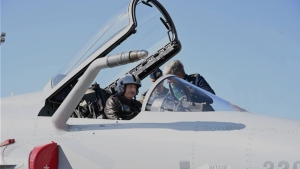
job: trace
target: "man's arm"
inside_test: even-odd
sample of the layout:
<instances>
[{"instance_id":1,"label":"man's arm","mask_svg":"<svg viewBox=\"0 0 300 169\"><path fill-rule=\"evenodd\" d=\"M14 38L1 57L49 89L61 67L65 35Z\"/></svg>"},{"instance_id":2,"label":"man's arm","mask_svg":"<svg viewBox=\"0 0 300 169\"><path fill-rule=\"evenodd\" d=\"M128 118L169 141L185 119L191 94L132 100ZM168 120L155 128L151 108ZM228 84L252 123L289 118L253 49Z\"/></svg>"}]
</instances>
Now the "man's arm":
<instances>
[{"instance_id":1,"label":"man's arm","mask_svg":"<svg viewBox=\"0 0 300 169\"><path fill-rule=\"evenodd\" d=\"M121 119L121 115L119 114L123 111L122 109L118 103L118 100L116 98L112 97L111 97L107 100L106 105L104 111L105 114L108 119L111 119L116 120Z\"/></svg>"},{"instance_id":2,"label":"man's arm","mask_svg":"<svg viewBox=\"0 0 300 169\"><path fill-rule=\"evenodd\" d=\"M203 76L202 78L202 76L198 74L196 78L196 85L201 88L213 94L215 94L214 90L213 90L204 78Z\"/></svg>"}]
</instances>

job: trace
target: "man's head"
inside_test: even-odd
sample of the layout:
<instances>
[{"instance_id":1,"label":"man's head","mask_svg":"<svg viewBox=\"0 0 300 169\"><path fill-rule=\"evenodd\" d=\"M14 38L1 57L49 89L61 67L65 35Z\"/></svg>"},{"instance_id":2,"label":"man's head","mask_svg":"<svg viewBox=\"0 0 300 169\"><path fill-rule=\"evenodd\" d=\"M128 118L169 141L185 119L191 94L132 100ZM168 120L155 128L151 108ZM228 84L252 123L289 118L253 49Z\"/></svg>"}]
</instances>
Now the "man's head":
<instances>
[{"instance_id":1,"label":"man's head","mask_svg":"<svg viewBox=\"0 0 300 169\"><path fill-rule=\"evenodd\" d=\"M161 70L158 68L158 69L151 73L150 76L151 82L153 83L159 78L163 75Z\"/></svg>"},{"instance_id":2,"label":"man's head","mask_svg":"<svg viewBox=\"0 0 300 169\"><path fill-rule=\"evenodd\" d=\"M164 69L164 73L165 75L169 74L173 74L176 75L181 78L184 78L185 74L184 67L182 63L178 60L174 60L172 61L167 65L166 65Z\"/></svg>"},{"instance_id":3,"label":"man's head","mask_svg":"<svg viewBox=\"0 0 300 169\"><path fill-rule=\"evenodd\" d=\"M127 74L123 76L118 80L116 88L117 94L122 95L123 95L130 100L135 97L138 93L138 88L141 87L141 83L140 80L133 75L129 74Z\"/></svg>"},{"instance_id":4,"label":"man's head","mask_svg":"<svg viewBox=\"0 0 300 169\"><path fill-rule=\"evenodd\" d=\"M150 77L152 84L155 83L156 80L159 79L162 75L163 77L162 71L158 68L157 70L150 74ZM162 92L164 88L163 83L162 81L160 84L158 84L157 88L156 86L156 91L158 92Z\"/></svg>"},{"instance_id":5,"label":"man's head","mask_svg":"<svg viewBox=\"0 0 300 169\"><path fill-rule=\"evenodd\" d=\"M127 84L126 86L125 84L125 89L124 96L130 100L136 96L137 94L137 89L138 91L137 86L136 84Z\"/></svg>"}]
</instances>

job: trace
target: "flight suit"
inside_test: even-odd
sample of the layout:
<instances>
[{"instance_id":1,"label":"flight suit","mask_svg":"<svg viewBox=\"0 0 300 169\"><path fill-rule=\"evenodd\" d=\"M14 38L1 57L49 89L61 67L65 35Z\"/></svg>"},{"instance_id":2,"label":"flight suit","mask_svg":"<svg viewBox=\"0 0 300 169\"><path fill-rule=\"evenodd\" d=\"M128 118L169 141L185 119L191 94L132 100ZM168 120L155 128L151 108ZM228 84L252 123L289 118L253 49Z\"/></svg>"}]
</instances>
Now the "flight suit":
<instances>
[{"instance_id":1,"label":"flight suit","mask_svg":"<svg viewBox=\"0 0 300 169\"><path fill-rule=\"evenodd\" d=\"M184 79L185 80L205 90L213 94L215 94L214 90L213 90L204 78L199 74L193 74L189 75L185 74Z\"/></svg>"},{"instance_id":2,"label":"flight suit","mask_svg":"<svg viewBox=\"0 0 300 169\"><path fill-rule=\"evenodd\" d=\"M130 100L125 97L126 96L120 95L113 95L108 98L104 111L105 114L108 119L119 120L129 120L135 117L141 110L141 103L134 99Z\"/></svg>"}]
</instances>

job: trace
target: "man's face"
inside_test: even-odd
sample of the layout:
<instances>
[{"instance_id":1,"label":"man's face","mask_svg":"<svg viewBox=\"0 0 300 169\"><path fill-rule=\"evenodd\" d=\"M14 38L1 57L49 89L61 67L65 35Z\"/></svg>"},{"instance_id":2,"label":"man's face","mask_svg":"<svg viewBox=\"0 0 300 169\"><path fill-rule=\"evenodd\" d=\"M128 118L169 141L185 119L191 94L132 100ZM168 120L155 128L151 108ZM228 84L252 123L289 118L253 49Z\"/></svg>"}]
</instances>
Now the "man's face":
<instances>
[{"instance_id":1,"label":"man's face","mask_svg":"<svg viewBox=\"0 0 300 169\"><path fill-rule=\"evenodd\" d=\"M126 87L125 91L124 96L130 100L134 97L136 96L137 88L138 87L134 84L127 84Z\"/></svg>"}]
</instances>

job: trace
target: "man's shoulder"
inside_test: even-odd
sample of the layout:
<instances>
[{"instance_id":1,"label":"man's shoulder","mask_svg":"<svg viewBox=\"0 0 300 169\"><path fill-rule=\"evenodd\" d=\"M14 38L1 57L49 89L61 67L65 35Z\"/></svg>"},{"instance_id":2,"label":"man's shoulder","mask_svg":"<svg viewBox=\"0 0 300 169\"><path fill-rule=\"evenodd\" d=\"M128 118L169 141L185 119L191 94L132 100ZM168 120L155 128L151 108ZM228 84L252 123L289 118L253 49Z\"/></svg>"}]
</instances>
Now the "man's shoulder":
<instances>
[{"instance_id":1,"label":"man's shoulder","mask_svg":"<svg viewBox=\"0 0 300 169\"><path fill-rule=\"evenodd\" d=\"M119 100L118 96L112 95L106 100L106 104L105 109L110 108L116 108L117 105L117 108L119 104L120 106L120 98Z\"/></svg>"},{"instance_id":2,"label":"man's shoulder","mask_svg":"<svg viewBox=\"0 0 300 169\"><path fill-rule=\"evenodd\" d=\"M189 75L190 79L197 81L201 80L200 81L204 78L198 73L193 73L195 74L191 74Z\"/></svg>"},{"instance_id":3,"label":"man's shoulder","mask_svg":"<svg viewBox=\"0 0 300 169\"><path fill-rule=\"evenodd\" d=\"M117 98L121 95L112 95L108 98L110 99L115 98Z\"/></svg>"},{"instance_id":4,"label":"man's shoulder","mask_svg":"<svg viewBox=\"0 0 300 169\"><path fill-rule=\"evenodd\" d=\"M111 100L115 101L116 100L120 100L120 95L112 95L106 100Z\"/></svg>"},{"instance_id":5,"label":"man's shoulder","mask_svg":"<svg viewBox=\"0 0 300 169\"><path fill-rule=\"evenodd\" d=\"M184 79L188 81L191 81L196 79L200 77L200 74L196 73L193 74L187 75L186 75Z\"/></svg>"},{"instance_id":6,"label":"man's shoulder","mask_svg":"<svg viewBox=\"0 0 300 169\"><path fill-rule=\"evenodd\" d=\"M203 79L203 77L198 73L193 73L195 74L185 75L185 78L184 79L189 82L196 85L197 84L199 84L197 83Z\"/></svg>"},{"instance_id":7,"label":"man's shoulder","mask_svg":"<svg viewBox=\"0 0 300 169\"><path fill-rule=\"evenodd\" d=\"M187 75L192 78L196 78L200 76L200 74L199 73L195 73L193 74Z\"/></svg>"}]
</instances>

